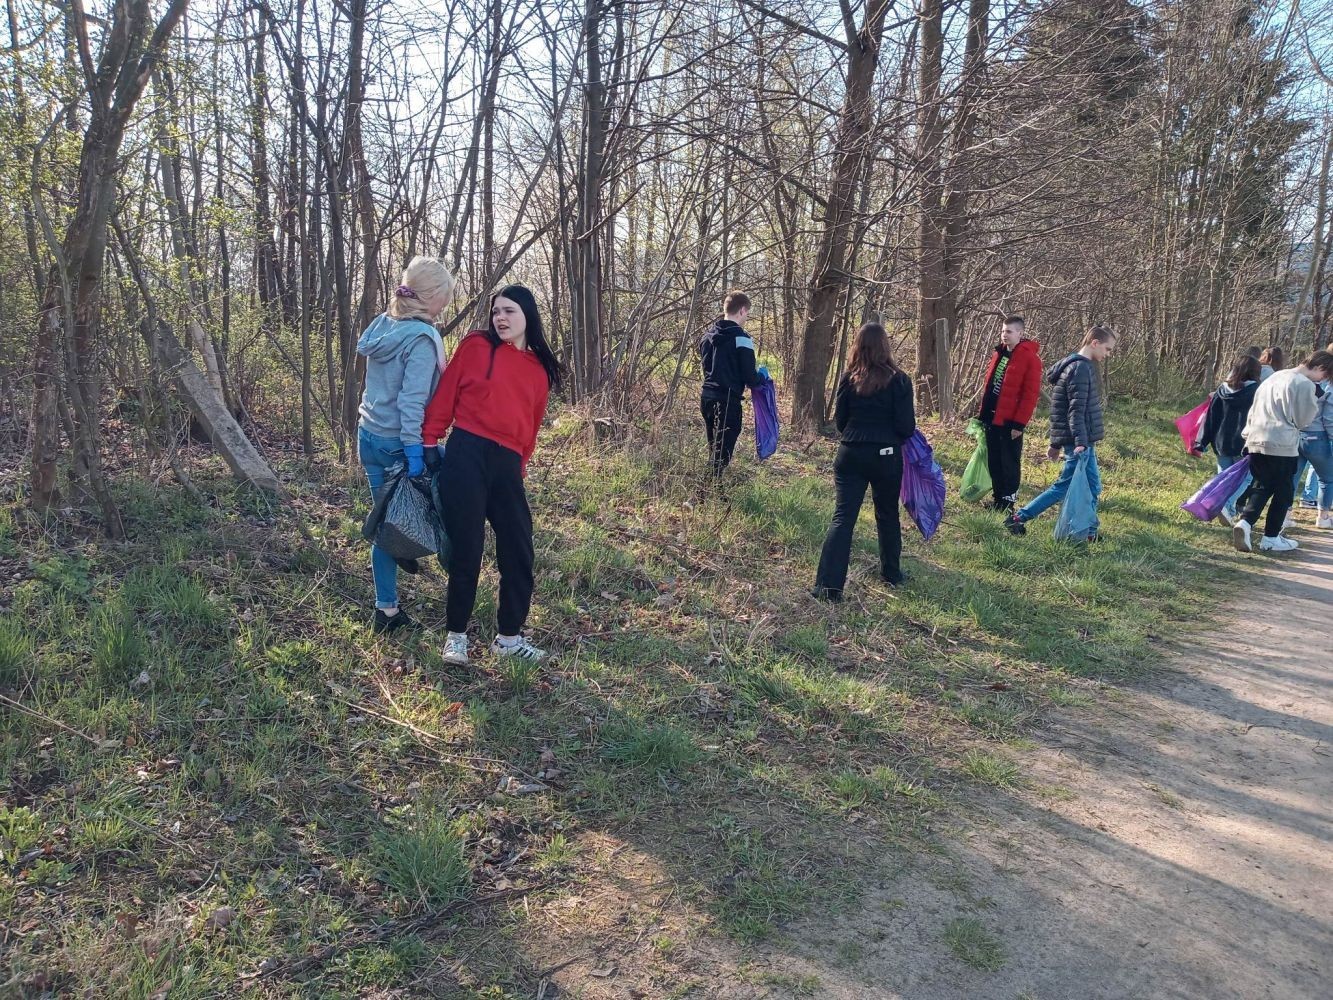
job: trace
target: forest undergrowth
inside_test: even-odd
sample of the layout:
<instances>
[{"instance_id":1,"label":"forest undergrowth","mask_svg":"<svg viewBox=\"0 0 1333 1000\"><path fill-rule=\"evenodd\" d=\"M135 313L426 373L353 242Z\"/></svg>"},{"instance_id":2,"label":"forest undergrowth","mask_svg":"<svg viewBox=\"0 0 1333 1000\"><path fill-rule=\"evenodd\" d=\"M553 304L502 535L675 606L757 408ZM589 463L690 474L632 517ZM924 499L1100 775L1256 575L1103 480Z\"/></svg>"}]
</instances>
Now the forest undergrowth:
<instances>
[{"instance_id":1,"label":"forest undergrowth","mask_svg":"<svg viewBox=\"0 0 1333 1000\"><path fill-rule=\"evenodd\" d=\"M1176 510L1209 470L1181 453L1168 408L1128 402L1112 408L1100 460L1105 480L1102 542L1077 548L1051 540L1052 514L1013 539L992 513L959 504L955 489L971 443L958 428L926 427L952 485L944 527L926 544L905 519L906 588L878 583L871 513L862 516L846 603L830 607L807 596L832 505L829 442L793 440L759 466L748 430L721 497L699 495L703 450L687 417L656 427L598 423L562 409L544 435L528 479L536 531L538 589L529 625L549 664L498 663L480 654L493 626L494 570L484 573L471 668L441 664L444 576L437 565L402 581L406 606L432 630L400 642L371 635L369 552L358 531L369 501L359 470L280 459L286 503L235 490L215 459L195 458L197 496L173 484L117 479L129 540L110 544L69 517L40 522L15 502L0 508L0 816L0 993L152 998L244 995L530 997L565 964L617 941L635 964L612 971L648 996L707 995L690 958L692 942L719 940L742 953L798 915L855 905L860 887L896 858L931 851L986 786L1022 786L1024 754L1043 739L1040 721L1048 707L1098 703L1154 666L1158 638L1196 622L1236 559L1223 535ZM1055 477L1031 436L1025 495Z\"/></svg>"}]
</instances>

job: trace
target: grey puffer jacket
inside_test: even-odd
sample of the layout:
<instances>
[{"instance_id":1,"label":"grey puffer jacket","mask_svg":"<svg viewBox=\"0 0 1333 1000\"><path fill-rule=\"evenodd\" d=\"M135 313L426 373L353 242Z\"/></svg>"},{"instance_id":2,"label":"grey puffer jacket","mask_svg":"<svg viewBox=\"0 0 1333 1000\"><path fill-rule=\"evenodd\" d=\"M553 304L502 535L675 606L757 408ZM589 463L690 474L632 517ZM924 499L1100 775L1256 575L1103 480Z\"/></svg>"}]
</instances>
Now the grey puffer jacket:
<instances>
[{"instance_id":1,"label":"grey puffer jacket","mask_svg":"<svg viewBox=\"0 0 1333 1000\"><path fill-rule=\"evenodd\" d=\"M1053 387L1051 407L1051 443L1053 447L1078 446L1088 447L1104 439L1104 421L1097 376L1093 363L1079 353L1074 353L1051 366L1046 373L1046 379Z\"/></svg>"}]
</instances>

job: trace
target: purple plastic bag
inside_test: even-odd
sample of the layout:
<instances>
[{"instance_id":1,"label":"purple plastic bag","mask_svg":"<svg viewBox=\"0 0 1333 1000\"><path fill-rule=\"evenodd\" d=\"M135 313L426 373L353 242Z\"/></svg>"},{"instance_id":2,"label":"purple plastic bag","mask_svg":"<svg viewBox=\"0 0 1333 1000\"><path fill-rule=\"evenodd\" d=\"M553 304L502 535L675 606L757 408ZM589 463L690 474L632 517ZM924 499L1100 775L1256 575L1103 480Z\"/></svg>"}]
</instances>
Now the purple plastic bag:
<instances>
[{"instance_id":1,"label":"purple plastic bag","mask_svg":"<svg viewBox=\"0 0 1333 1000\"><path fill-rule=\"evenodd\" d=\"M774 381L766 378L757 386L751 387L751 399L754 410L757 458L761 461L769 457L777 450L780 429Z\"/></svg>"},{"instance_id":2,"label":"purple plastic bag","mask_svg":"<svg viewBox=\"0 0 1333 1000\"><path fill-rule=\"evenodd\" d=\"M942 469L933 457L933 449L918 429L903 446L904 467L900 496L905 508L925 539L929 540L935 534L942 519L946 495L946 485Z\"/></svg>"},{"instance_id":3,"label":"purple plastic bag","mask_svg":"<svg viewBox=\"0 0 1333 1000\"><path fill-rule=\"evenodd\" d=\"M1232 465L1211 479L1189 499L1181 504L1181 508L1200 520L1210 521L1218 515L1231 497L1249 474L1250 457L1246 455Z\"/></svg>"}]
</instances>

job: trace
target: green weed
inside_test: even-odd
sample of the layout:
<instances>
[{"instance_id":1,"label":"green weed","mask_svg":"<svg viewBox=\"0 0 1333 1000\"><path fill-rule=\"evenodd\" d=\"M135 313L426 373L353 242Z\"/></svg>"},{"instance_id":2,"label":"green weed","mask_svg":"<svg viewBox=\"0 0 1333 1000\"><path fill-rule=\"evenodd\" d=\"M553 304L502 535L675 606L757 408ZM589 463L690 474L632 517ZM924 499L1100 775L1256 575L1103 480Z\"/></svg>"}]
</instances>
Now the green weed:
<instances>
[{"instance_id":1,"label":"green weed","mask_svg":"<svg viewBox=\"0 0 1333 1000\"><path fill-rule=\"evenodd\" d=\"M650 725L631 719L623 719L604 726L601 735L603 757L631 768L642 769L658 775L682 773L699 760L700 753L688 734L666 723Z\"/></svg>"},{"instance_id":2,"label":"green weed","mask_svg":"<svg viewBox=\"0 0 1333 1000\"><path fill-rule=\"evenodd\" d=\"M386 886L410 903L422 907L437 908L466 897L470 882L470 868L464 856L462 838L448 819L433 808L419 810L405 827L379 830L371 839L371 856Z\"/></svg>"},{"instance_id":3,"label":"green weed","mask_svg":"<svg viewBox=\"0 0 1333 1000\"><path fill-rule=\"evenodd\" d=\"M998 971L1006 962L1006 955L1000 940L988 932L980 921L974 918L957 918L944 927L943 937L946 944L959 960L976 969L989 972Z\"/></svg>"}]
</instances>

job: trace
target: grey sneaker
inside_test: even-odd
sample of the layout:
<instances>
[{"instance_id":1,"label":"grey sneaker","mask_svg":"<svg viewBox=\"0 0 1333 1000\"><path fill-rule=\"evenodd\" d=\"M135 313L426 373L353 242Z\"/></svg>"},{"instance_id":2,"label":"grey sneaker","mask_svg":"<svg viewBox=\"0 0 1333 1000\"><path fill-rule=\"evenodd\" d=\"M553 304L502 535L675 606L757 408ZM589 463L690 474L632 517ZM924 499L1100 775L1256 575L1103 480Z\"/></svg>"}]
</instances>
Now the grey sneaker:
<instances>
[{"instance_id":1,"label":"grey sneaker","mask_svg":"<svg viewBox=\"0 0 1333 1000\"><path fill-rule=\"evenodd\" d=\"M544 659L547 655L546 651L535 646L525 637L520 636L516 641L509 643L503 643L498 638L491 643L490 652L494 655L501 657L517 656L523 659L531 661L538 661Z\"/></svg>"},{"instance_id":2,"label":"grey sneaker","mask_svg":"<svg viewBox=\"0 0 1333 1000\"><path fill-rule=\"evenodd\" d=\"M460 633L448 632L442 656L444 663L460 666L466 666L469 662L468 654L469 644L466 633Z\"/></svg>"}]
</instances>

